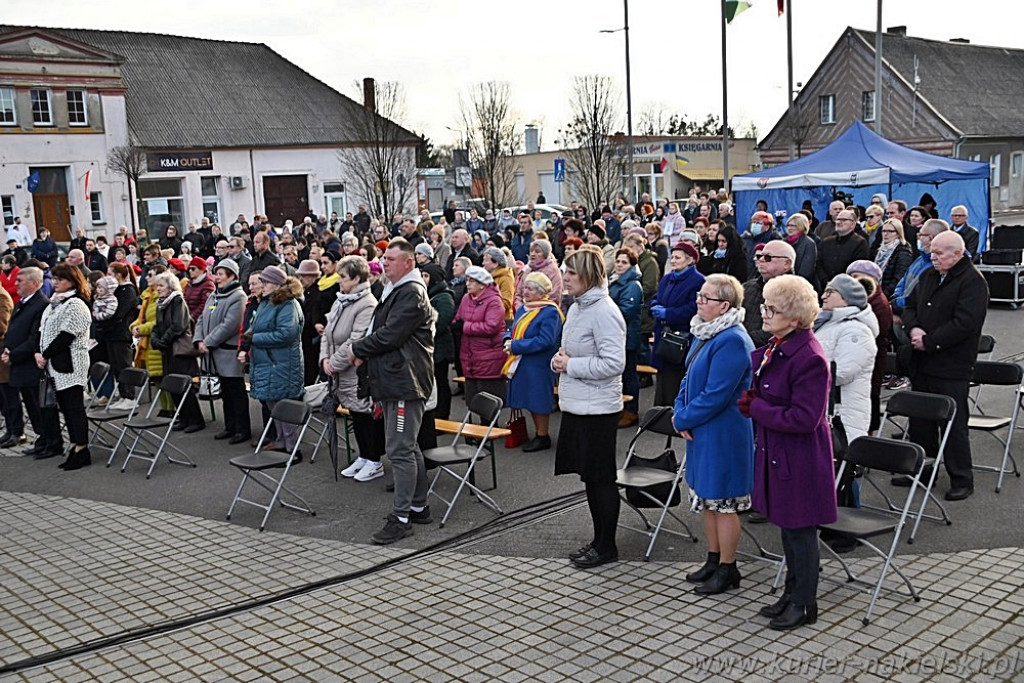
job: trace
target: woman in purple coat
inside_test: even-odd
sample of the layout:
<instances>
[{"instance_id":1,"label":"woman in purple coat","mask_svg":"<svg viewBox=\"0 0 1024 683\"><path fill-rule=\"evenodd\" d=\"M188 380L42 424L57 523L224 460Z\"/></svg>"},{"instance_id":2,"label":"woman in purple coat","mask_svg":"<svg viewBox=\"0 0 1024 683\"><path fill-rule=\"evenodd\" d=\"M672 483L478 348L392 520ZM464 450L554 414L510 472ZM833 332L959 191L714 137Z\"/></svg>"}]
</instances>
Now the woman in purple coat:
<instances>
[{"instance_id":1,"label":"woman in purple coat","mask_svg":"<svg viewBox=\"0 0 1024 683\"><path fill-rule=\"evenodd\" d=\"M770 629L787 630L814 623L817 615L816 596L819 568L817 525L834 522L837 516L831 431L826 417L830 382L829 364L821 347L810 329L819 311L816 294L809 282L799 276L783 275L772 279L764 286L763 329L773 335L767 345L753 351L754 384L738 401L742 413L754 419L755 431L754 480L751 505L780 529L787 567L784 593L775 604L761 608L760 615L770 618Z\"/></svg>"}]
</instances>

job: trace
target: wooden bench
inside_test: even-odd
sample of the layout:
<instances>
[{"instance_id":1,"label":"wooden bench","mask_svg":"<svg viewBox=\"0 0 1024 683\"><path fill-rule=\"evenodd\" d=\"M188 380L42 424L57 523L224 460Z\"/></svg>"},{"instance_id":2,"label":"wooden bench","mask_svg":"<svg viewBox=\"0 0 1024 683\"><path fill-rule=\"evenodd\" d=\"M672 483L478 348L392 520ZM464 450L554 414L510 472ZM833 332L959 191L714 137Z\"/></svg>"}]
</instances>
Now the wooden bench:
<instances>
[{"instance_id":1,"label":"wooden bench","mask_svg":"<svg viewBox=\"0 0 1024 683\"><path fill-rule=\"evenodd\" d=\"M658 375L658 370L652 366L648 365L638 365L637 370L638 374L654 375Z\"/></svg>"},{"instance_id":2,"label":"wooden bench","mask_svg":"<svg viewBox=\"0 0 1024 683\"><path fill-rule=\"evenodd\" d=\"M455 377L453 381L459 384L465 384L467 378L460 376ZM624 394L622 397L624 403L629 401L633 399L633 396ZM554 396L558 397L559 393L559 388L557 383L554 388Z\"/></svg>"}]
</instances>

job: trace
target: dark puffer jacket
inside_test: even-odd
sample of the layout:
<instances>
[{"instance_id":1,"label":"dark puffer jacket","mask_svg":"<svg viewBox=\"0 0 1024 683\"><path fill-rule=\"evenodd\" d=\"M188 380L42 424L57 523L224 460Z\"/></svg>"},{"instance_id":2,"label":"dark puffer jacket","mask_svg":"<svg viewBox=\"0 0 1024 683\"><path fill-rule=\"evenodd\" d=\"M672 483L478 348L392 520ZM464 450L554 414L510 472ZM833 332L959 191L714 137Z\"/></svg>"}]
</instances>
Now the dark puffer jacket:
<instances>
[{"instance_id":1,"label":"dark puffer jacket","mask_svg":"<svg viewBox=\"0 0 1024 683\"><path fill-rule=\"evenodd\" d=\"M281 287L260 302L248 332L251 336L250 394L255 400L270 401L301 398L303 392L303 353L300 340L304 317L299 301L302 294L301 282L290 276Z\"/></svg>"}]
</instances>

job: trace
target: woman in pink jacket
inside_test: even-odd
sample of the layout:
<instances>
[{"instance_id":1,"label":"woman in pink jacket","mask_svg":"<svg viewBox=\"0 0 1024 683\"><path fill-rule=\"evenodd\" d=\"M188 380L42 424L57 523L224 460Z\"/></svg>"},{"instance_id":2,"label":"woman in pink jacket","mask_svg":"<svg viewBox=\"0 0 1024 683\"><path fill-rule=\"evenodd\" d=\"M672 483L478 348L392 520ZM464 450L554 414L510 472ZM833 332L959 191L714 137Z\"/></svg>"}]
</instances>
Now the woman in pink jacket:
<instances>
[{"instance_id":1,"label":"woman in pink jacket","mask_svg":"<svg viewBox=\"0 0 1024 683\"><path fill-rule=\"evenodd\" d=\"M453 330L461 330L460 358L466 379L465 396L467 405L477 393L486 392L504 400L506 393L506 380L501 371L507 358L502 344L506 329L504 306L491 274L479 266L472 266L466 270L466 295L462 299L452 325Z\"/></svg>"}]
</instances>

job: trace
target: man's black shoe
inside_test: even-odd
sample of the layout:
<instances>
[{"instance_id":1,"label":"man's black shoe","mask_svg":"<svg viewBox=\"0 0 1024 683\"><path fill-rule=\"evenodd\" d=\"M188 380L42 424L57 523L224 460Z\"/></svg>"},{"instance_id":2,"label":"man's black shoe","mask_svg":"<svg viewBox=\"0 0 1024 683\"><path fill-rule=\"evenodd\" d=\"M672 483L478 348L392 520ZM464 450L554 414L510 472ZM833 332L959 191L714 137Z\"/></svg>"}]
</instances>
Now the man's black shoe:
<instances>
[{"instance_id":1,"label":"man's black shoe","mask_svg":"<svg viewBox=\"0 0 1024 683\"><path fill-rule=\"evenodd\" d=\"M236 435L231 432L226 430L224 430L214 435L214 440L223 440L228 439Z\"/></svg>"},{"instance_id":2,"label":"man's black shoe","mask_svg":"<svg viewBox=\"0 0 1024 683\"><path fill-rule=\"evenodd\" d=\"M409 519L412 524L429 524L433 522L429 506L425 506L423 510L419 511L411 510L409 514Z\"/></svg>"},{"instance_id":3,"label":"man's black shoe","mask_svg":"<svg viewBox=\"0 0 1024 683\"><path fill-rule=\"evenodd\" d=\"M28 456L33 456L45 450L45 444L37 440L37 442L31 447L23 451L22 450L22 454Z\"/></svg>"},{"instance_id":4,"label":"man's black shoe","mask_svg":"<svg viewBox=\"0 0 1024 683\"><path fill-rule=\"evenodd\" d=\"M251 439L249 434L239 433L241 434L236 434L231 437L228 442L230 445L234 445L245 442Z\"/></svg>"},{"instance_id":5,"label":"man's black shoe","mask_svg":"<svg viewBox=\"0 0 1024 683\"><path fill-rule=\"evenodd\" d=\"M194 433L205 429L206 426L205 423L198 423L184 427L182 431L187 434Z\"/></svg>"},{"instance_id":6,"label":"man's black shoe","mask_svg":"<svg viewBox=\"0 0 1024 683\"><path fill-rule=\"evenodd\" d=\"M402 522L393 514L388 514L386 518L386 523L383 529L373 534L372 539L373 543L380 545L387 545L412 535L414 533L411 522Z\"/></svg>"},{"instance_id":7,"label":"man's black shoe","mask_svg":"<svg viewBox=\"0 0 1024 683\"><path fill-rule=\"evenodd\" d=\"M944 496L946 501L957 501L964 500L973 494L973 486L964 486L962 487L954 487L949 489Z\"/></svg>"},{"instance_id":8,"label":"man's black shoe","mask_svg":"<svg viewBox=\"0 0 1024 683\"><path fill-rule=\"evenodd\" d=\"M595 548L591 547L588 551L578 558L571 560L576 567L582 569L594 568L609 563L618 561L618 551L612 551L604 553L598 552Z\"/></svg>"},{"instance_id":9,"label":"man's black shoe","mask_svg":"<svg viewBox=\"0 0 1024 683\"><path fill-rule=\"evenodd\" d=\"M46 459L62 455L64 454L64 450L63 445L48 447L32 455L33 459L38 460Z\"/></svg>"}]
</instances>

